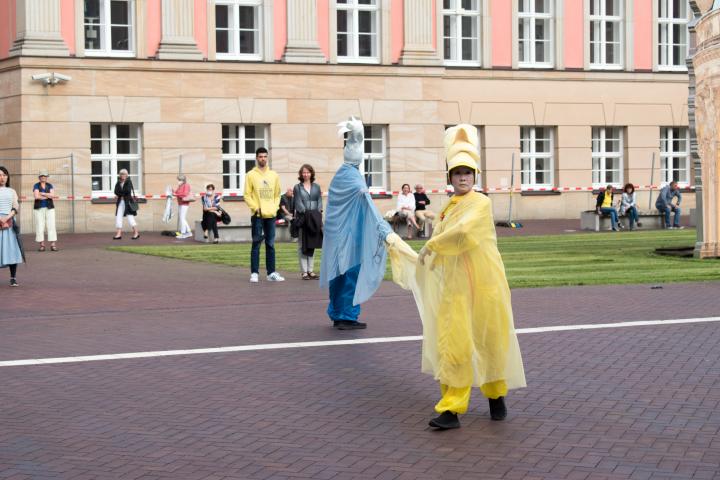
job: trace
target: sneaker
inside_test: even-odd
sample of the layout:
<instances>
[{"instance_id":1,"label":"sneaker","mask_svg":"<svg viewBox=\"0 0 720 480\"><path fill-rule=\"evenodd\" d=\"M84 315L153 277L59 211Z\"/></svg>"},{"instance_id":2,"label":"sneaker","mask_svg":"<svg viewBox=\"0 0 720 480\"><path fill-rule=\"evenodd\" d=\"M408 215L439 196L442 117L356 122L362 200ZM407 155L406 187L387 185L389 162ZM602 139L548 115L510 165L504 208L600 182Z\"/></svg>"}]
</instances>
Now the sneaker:
<instances>
[{"instance_id":1,"label":"sneaker","mask_svg":"<svg viewBox=\"0 0 720 480\"><path fill-rule=\"evenodd\" d=\"M250 278L250 282L253 283L258 283L259 281L259 277L258 273L251 273Z\"/></svg>"},{"instance_id":2,"label":"sneaker","mask_svg":"<svg viewBox=\"0 0 720 480\"><path fill-rule=\"evenodd\" d=\"M504 398L502 396L496 399L488 399L489 401L490 413L492 420L499 421L504 420L507 415L507 410L504 402Z\"/></svg>"},{"instance_id":3,"label":"sneaker","mask_svg":"<svg viewBox=\"0 0 720 480\"><path fill-rule=\"evenodd\" d=\"M179 238L183 238L182 237L183 234L180 232L175 232L175 237Z\"/></svg>"},{"instance_id":4,"label":"sneaker","mask_svg":"<svg viewBox=\"0 0 720 480\"><path fill-rule=\"evenodd\" d=\"M280 282L285 281L285 278L280 275L279 273L275 272L273 272L266 277L267 281L274 282Z\"/></svg>"},{"instance_id":5,"label":"sneaker","mask_svg":"<svg viewBox=\"0 0 720 480\"><path fill-rule=\"evenodd\" d=\"M673 227L674 229L681 230L685 228L684 226L677 226Z\"/></svg>"},{"instance_id":6,"label":"sneaker","mask_svg":"<svg viewBox=\"0 0 720 480\"><path fill-rule=\"evenodd\" d=\"M457 415L449 411L446 411L437 417L430 420L429 425L440 430L453 429L460 427L460 423Z\"/></svg>"},{"instance_id":7,"label":"sneaker","mask_svg":"<svg viewBox=\"0 0 720 480\"><path fill-rule=\"evenodd\" d=\"M11 278L9 284L10 287L18 287L19 285L15 278Z\"/></svg>"}]
</instances>

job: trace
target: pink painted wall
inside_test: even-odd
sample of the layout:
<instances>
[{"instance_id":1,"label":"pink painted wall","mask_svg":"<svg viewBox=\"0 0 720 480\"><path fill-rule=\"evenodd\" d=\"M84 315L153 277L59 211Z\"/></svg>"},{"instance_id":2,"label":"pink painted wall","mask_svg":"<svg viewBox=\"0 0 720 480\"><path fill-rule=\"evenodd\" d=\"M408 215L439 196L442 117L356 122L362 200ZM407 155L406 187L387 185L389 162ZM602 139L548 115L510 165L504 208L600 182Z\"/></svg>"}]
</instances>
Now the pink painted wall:
<instances>
[{"instance_id":1,"label":"pink painted wall","mask_svg":"<svg viewBox=\"0 0 720 480\"><path fill-rule=\"evenodd\" d=\"M161 38L162 23L161 12L161 4L160 0L151 0L147 2L146 17L146 39L147 43L146 48L147 57L152 57L156 56Z\"/></svg>"},{"instance_id":2,"label":"pink painted wall","mask_svg":"<svg viewBox=\"0 0 720 480\"><path fill-rule=\"evenodd\" d=\"M207 0L195 0L194 17L194 35L198 48L203 54L204 58L208 58L208 39L207 16Z\"/></svg>"},{"instance_id":3,"label":"pink painted wall","mask_svg":"<svg viewBox=\"0 0 720 480\"><path fill-rule=\"evenodd\" d=\"M274 56L275 60L281 60L287 43L287 0L275 0L274 5L274 17L273 21L274 29Z\"/></svg>"},{"instance_id":4,"label":"pink painted wall","mask_svg":"<svg viewBox=\"0 0 720 480\"><path fill-rule=\"evenodd\" d=\"M510 68L512 65L512 50L513 46L512 37L512 4L510 0L492 0L490 5L491 27L492 54L491 55L493 67L499 67ZM579 0L575 2L581 3Z\"/></svg>"},{"instance_id":5,"label":"pink painted wall","mask_svg":"<svg viewBox=\"0 0 720 480\"><path fill-rule=\"evenodd\" d=\"M391 63L398 63L401 55L404 44L404 38L403 34L404 26L404 19L403 0L392 0L390 8L391 38Z\"/></svg>"},{"instance_id":6,"label":"pink painted wall","mask_svg":"<svg viewBox=\"0 0 720 480\"><path fill-rule=\"evenodd\" d=\"M15 0L7 0L0 2L0 59L8 58L10 48L15 38L16 28L16 19Z\"/></svg>"},{"instance_id":7,"label":"pink painted wall","mask_svg":"<svg viewBox=\"0 0 720 480\"><path fill-rule=\"evenodd\" d=\"M330 56L329 22L329 14L330 10L329 5L329 0L317 0L317 31L319 46L328 60Z\"/></svg>"},{"instance_id":8,"label":"pink painted wall","mask_svg":"<svg viewBox=\"0 0 720 480\"><path fill-rule=\"evenodd\" d=\"M75 30L74 0L61 0L61 34L69 50L71 55L74 55L76 51Z\"/></svg>"},{"instance_id":9,"label":"pink painted wall","mask_svg":"<svg viewBox=\"0 0 720 480\"><path fill-rule=\"evenodd\" d=\"M653 21L652 0L635 0L634 5L634 64L635 70L643 70L652 71L652 57L653 47L652 43L653 31Z\"/></svg>"},{"instance_id":10,"label":"pink painted wall","mask_svg":"<svg viewBox=\"0 0 720 480\"><path fill-rule=\"evenodd\" d=\"M576 1L567 1L564 3L565 7L564 30L564 64L566 69L582 69L584 66L584 31L585 25L583 8L583 2L578 0Z\"/></svg>"}]
</instances>

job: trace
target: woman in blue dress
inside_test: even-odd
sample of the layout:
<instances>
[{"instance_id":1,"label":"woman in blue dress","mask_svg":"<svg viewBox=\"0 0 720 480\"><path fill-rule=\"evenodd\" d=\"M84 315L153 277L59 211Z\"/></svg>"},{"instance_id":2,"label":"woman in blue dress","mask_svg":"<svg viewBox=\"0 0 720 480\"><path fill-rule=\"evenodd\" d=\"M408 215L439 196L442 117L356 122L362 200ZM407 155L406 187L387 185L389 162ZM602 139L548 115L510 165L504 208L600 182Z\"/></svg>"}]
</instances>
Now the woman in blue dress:
<instances>
[{"instance_id":1,"label":"woman in blue dress","mask_svg":"<svg viewBox=\"0 0 720 480\"><path fill-rule=\"evenodd\" d=\"M17 287L18 285L16 278L17 265L23 262L24 256L19 239L19 227L16 220L19 206L17 193L10 186L9 171L4 167L0 166L0 268L8 267L10 272L10 287Z\"/></svg>"}]
</instances>

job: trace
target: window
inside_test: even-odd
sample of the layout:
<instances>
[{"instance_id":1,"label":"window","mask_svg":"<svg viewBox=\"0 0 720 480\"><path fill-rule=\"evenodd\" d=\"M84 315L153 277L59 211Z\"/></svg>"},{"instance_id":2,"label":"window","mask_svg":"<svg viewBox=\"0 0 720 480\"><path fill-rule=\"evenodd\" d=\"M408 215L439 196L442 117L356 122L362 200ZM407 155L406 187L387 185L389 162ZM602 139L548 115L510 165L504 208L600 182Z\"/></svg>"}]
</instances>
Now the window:
<instances>
[{"instance_id":1,"label":"window","mask_svg":"<svg viewBox=\"0 0 720 480\"><path fill-rule=\"evenodd\" d=\"M686 70L686 66L685 61L688 54L688 4L687 0L659 0L658 17L658 56L659 68L663 70Z\"/></svg>"},{"instance_id":2,"label":"window","mask_svg":"<svg viewBox=\"0 0 720 480\"><path fill-rule=\"evenodd\" d=\"M548 187L553 187L553 182L554 161L553 154L554 150L553 139L553 129L549 127L521 127L521 188Z\"/></svg>"},{"instance_id":3,"label":"window","mask_svg":"<svg viewBox=\"0 0 720 480\"><path fill-rule=\"evenodd\" d=\"M590 0L590 66L596 68L622 68L622 40L623 16L622 12L623 4L622 0Z\"/></svg>"},{"instance_id":4,"label":"window","mask_svg":"<svg viewBox=\"0 0 720 480\"><path fill-rule=\"evenodd\" d=\"M346 61L376 63L379 59L379 12L378 4L380 0L337 0L336 6L337 10L337 55L339 61Z\"/></svg>"},{"instance_id":5,"label":"window","mask_svg":"<svg viewBox=\"0 0 720 480\"><path fill-rule=\"evenodd\" d=\"M367 186L371 190L385 191L387 182L386 168L387 164L386 157L386 127L373 125L369 126L367 124L364 128L364 147L365 157L360 169L365 178Z\"/></svg>"},{"instance_id":6,"label":"window","mask_svg":"<svg viewBox=\"0 0 720 480\"><path fill-rule=\"evenodd\" d=\"M90 128L91 134L91 177L92 191L94 195L112 195L118 172L123 169L127 169L136 192L142 192L141 177L142 153L140 126L131 124L91 124Z\"/></svg>"},{"instance_id":7,"label":"window","mask_svg":"<svg viewBox=\"0 0 720 480\"><path fill-rule=\"evenodd\" d=\"M520 67L553 67L553 0L519 0L518 21L519 54L518 59Z\"/></svg>"},{"instance_id":8,"label":"window","mask_svg":"<svg viewBox=\"0 0 720 480\"><path fill-rule=\"evenodd\" d=\"M222 125L222 153L223 175L223 190L228 193L243 193L245 174L255 167L255 153L258 147L268 148L268 127L260 125Z\"/></svg>"},{"instance_id":9,"label":"window","mask_svg":"<svg viewBox=\"0 0 720 480\"><path fill-rule=\"evenodd\" d=\"M604 186L611 184L618 186L622 186L623 156L623 148L622 129L617 127L593 127L592 132L592 182L594 187Z\"/></svg>"},{"instance_id":10,"label":"window","mask_svg":"<svg viewBox=\"0 0 720 480\"><path fill-rule=\"evenodd\" d=\"M661 172L662 182L669 182L675 181L686 186L689 182L689 149L688 128L666 127L661 129L661 142L660 146Z\"/></svg>"},{"instance_id":11,"label":"window","mask_svg":"<svg viewBox=\"0 0 720 480\"><path fill-rule=\"evenodd\" d=\"M134 10L135 2L131 0L84 0L84 20L85 54L92 55L132 56L134 52L133 31Z\"/></svg>"},{"instance_id":12,"label":"window","mask_svg":"<svg viewBox=\"0 0 720 480\"><path fill-rule=\"evenodd\" d=\"M443 0L442 14L443 18L443 48L445 64L449 65L456 64L480 65L480 19L481 15L480 0Z\"/></svg>"},{"instance_id":13,"label":"window","mask_svg":"<svg viewBox=\"0 0 720 480\"><path fill-rule=\"evenodd\" d=\"M262 10L262 0L216 0L215 12L216 24L216 59L231 59L262 60L261 43L261 34L260 30Z\"/></svg>"}]
</instances>

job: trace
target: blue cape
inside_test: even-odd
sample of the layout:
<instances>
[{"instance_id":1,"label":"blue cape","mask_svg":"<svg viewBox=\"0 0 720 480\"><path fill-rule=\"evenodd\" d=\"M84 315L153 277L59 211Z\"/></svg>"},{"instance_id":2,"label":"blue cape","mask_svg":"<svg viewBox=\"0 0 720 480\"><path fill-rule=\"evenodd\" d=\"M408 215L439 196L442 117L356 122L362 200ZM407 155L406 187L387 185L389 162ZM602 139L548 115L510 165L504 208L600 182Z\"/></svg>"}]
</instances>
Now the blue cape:
<instances>
[{"instance_id":1,"label":"blue cape","mask_svg":"<svg viewBox=\"0 0 720 480\"><path fill-rule=\"evenodd\" d=\"M325 218L320 283L321 288L328 288L330 281L357 265L361 266L353 299L353 304L358 305L368 300L378 288L385 274L387 251L385 245L385 237L392 232L389 224L382 218L373 203L362 175L356 167L344 163L337 172L330 184Z\"/></svg>"}]
</instances>

